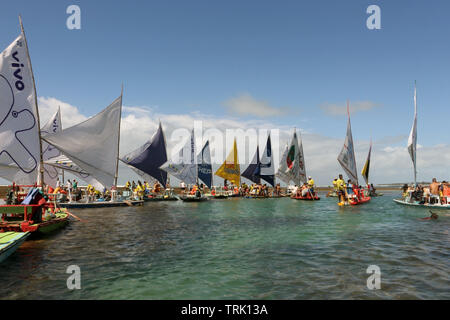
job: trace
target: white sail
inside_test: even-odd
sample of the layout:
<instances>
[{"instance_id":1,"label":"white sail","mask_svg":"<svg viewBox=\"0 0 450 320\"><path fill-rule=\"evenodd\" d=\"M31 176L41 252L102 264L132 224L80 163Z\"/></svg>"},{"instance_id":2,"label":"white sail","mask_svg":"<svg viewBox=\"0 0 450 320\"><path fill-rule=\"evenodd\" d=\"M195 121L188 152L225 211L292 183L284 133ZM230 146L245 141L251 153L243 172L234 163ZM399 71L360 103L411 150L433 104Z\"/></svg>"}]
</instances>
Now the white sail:
<instances>
[{"instance_id":1,"label":"white sail","mask_svg":"<svg viewBox=\"0 0 450 320\"><path fill-rule=\"evenodd\" d=\"M410 133L408 141L408 150L412 160L414 169L414 182L416 186L417 184L417 180L416 175L417 177L416 162L416 156L417 134L417 99L416 86L415 84L414 93L414 119L412 127Z\"/></svg>"},{"instance_id":2,"label":"white sail","mask_svg":"<svg viewBox=\"0 0 450 320\"><path fill-rule=\"evenodd\" d=\"M55 134L43 137L44 140L56 147L65 155L85 171L91 175L103 185L109 188L114 185L116 173L118 157L118 143L122 102L122 95L114 101L114 102L101 112L85 121Z\"/></svg>"},{"instance_id":3,"label":"white sail","mask_svg":"<svg viewBox=\"0 0 450 320\"><path fill-rule=\"evenodd\" d=\"M299 152L298 159L298 163L299 177L300 181L304 183L307 182L306 169L305 164L305 160L304 156L302 140L301 136L300 135Z\"/></svg>"},{"instance_id":4,"label":"white sail","mask_svg":"<svg viewBox=\"0 0 450 320\"><path fill-rule=\"evenodd\" d=\"M276 177L281 180L286 184L288 184L290 183L290 179L288 175L286 174L287 168L287 157L289 149L287 143L286 146L281 158L278 170L277 169Z\"/></svg>"},{"instance_id":5,"label":"white sail","mask_svg":"<svg viewBox=\"0 0 450 320\"><path fill-rule=\"evenodd\" d=\"M46 184L52 186L53 188L56 186L56 182L61 170L53 166L46 164L45 163L47 160L61 156L61 152L55 147L51 145L44 141L42 141L42 155L44 163L44 174L44 180ZM41 137L43 137L60 132L62 129L60 107L57 111L41 129Z\"/></svg>"},{"instance_id":6,"label":"white sail","mask_svg":"<svg viewBox=\"0 0 450 320\"><path fill-rule=\"evenodd\" d=\"M349 108L347 105L348 113L348 118L347 133L343 147L337 159L340 164L353 184L357 184L358 186L358 181L356 163L354 149L351 127Z\"/></svg>"},{"instance_id":7,"label":"white sail","mask_svg":"<svg viewBox=\"0 0 450 320\"><path fill-rule=\"evenodd\" d=\"M188 184L197 184L197 164L195 159L196 155L194 137L194 130L192 130L191 136L184 147L180 150L179 159L181 162L170 161L161 166L160 169L164 170L178 179Z\"/></svg>"},{"instance_id":8,"label":"white sail","mask_svg":"<svg viewBox=\"0 0 450 320\"><path fill-rule=\"evenodd\" d=\"M31 67L25 37L22 32L0 55L0 176L8 180L21 184L34 184L37 179L41 153L39 135L39 127L34 84Z\"/></svg>"},{"instance_id":9,"label":"white sail","mask_svg":"<svg viewBox=\"0 0 450 320\"><path fill-rule=\"evenodd\" d=\"M63 170L68 172L80 179L81 179L95 187L98 190L103 191L104 187L101 183L96 180L92 175L88 173L67 157L64 155L59 155L61 156L51 158L47 160L44 160L44 167L51 167L58 170Z\"/></svg>"}]
</instances>

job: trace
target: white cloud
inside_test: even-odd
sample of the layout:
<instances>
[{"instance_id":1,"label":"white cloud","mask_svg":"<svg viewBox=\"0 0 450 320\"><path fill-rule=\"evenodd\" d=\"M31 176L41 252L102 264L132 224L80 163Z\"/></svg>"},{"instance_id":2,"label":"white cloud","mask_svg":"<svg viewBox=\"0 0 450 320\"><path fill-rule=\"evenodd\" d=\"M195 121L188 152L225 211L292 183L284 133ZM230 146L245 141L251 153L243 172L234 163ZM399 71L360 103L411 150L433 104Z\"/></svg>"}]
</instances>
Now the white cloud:
<instances>
[{"instance_id":1,"label":"white cloud","mask_svg":"<svg viewBox=\"0 0 450 320\"><path fill-rule=\"evenodd\" d=\"M152 108L127 106L122 118L120 154L128 153L146 142L155 132L161 120L165 132L169 156L177 141L171 139L172 134L176 129L184 128L190 131L195 121L201 120L205 134L208 129L215 128L224 133L228 129L250 129L261 130L262 134L259 138L260 152L264 149L266 129L279 129L279 137L272 136L272 144L277 169L279 159L287 141L290 141L293 129L289 127L276 125L269 120L241 120L230 117L218 117L211 115L205 115L195 112L188 114L172 114L156 113ZM370 181L376 184L383 183L406 182L412 181L413 177L412 164L406 147L407 137L391 137L387 136L374 141L373 145L370 174ZM341 149L344 141L344 136L340 139L333 138L318 134L302 131L303 146L305 155L307 174L313 176L319 185L329 185L334 177L343 172L337 161L337 156ZM431 180L434 176L439 180L450 180L450 145L441 144L433 146L418 146L417 162L418 174L418 180ZM39 106L42 124L56 111L59 104L62 111L62 120L65 128L87 119L76 107L55 98L48 98L39 97ZM356 157L359 174L365 162L370 142L366 141L355 140ZM251 160L256 148L256 142L248 146L238 144L240 162ZM121 164L119 183L123 183L129 179L137 179L133 172ZM221 163L231 148L232 141L227 141L226 150L222 151ZM197 150L199 151L201 143L206 142L206 136L203 141L197 141ZM241 164L241 172L246 168L246 164ZM214 177L216 183L222 182L220 178ZM403 140L403 146L397 146Z\"/></svg>"},{"instance_id":2,"label":"white cloud","mask_svg":"<svg viewBox=\"0 0 450 320\"><path fill-rule=\"evenodd\" d=\"M330 115L336 116L337 115L346 115L347 113L347 107L346 103L342 104L338 104L330 103L327 102L319 106L326 113ZM380 105L370 101L358 101L350 103L350 113L353 114L359 112L368 111L376 107L380 107L378 106Z\"/></svg>"},{"instance_id":3,"label":"white cloud","mask_svg":"<svg viewBox=\"0 0 450 320\"><path fill-rule=\"evenodd\" d=\"M243 116L252 116L260 118L279 116L285 115L289 112L289 108L285 107L277 108L272 106L266 101L261 100L257 100L247 93L243 93L237 97L226 100L223 104L227 109L231 113Z\"/></svg>"},{"instance_id":4,"label":"white cloud","mask_svg":"<svg viewBox=\"0 0 450 320\"><path fill-rule=\"evenodd\" d=\"M50 117L57 111L59 106L61 108L62 120L62 124L63 128L68 128L87 119L88 117L80 113L78 108L60 100L56 98L52 97L38 97L38 102L40 119L41 125L45 124Z\"/></svg>"}]
</instances>

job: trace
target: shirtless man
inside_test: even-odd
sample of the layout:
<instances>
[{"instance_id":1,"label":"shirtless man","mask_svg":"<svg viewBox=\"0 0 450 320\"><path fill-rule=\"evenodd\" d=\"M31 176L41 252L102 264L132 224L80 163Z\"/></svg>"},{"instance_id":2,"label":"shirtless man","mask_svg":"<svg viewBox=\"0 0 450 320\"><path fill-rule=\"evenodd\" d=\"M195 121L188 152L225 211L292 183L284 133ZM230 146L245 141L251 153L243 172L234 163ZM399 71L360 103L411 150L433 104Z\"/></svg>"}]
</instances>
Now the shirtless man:
<instances>
[{"instance_id":1,"label":"shirtless man","mask_svg":"<svg viewBox=\"0 0 450 320\"><path fill-rule=\"evenodd\" d=\"M434 178L433 177L432 182L429 187L431 195L435 198L439 199L439 188L440 184L436 181L436 178Z\"/></svg>"},{"instance_id":2,"label":"shirtless man","mask_svg":"<svg viewBox=\"0 0 450 320\"><path fill-rule=\"evenodd\" d=\"M429 187L430 189L430 193L433 195L439 196L439 184L436 180L436 178L434 178L433 177L432 182Z\"/></svg>"}]
</instances>

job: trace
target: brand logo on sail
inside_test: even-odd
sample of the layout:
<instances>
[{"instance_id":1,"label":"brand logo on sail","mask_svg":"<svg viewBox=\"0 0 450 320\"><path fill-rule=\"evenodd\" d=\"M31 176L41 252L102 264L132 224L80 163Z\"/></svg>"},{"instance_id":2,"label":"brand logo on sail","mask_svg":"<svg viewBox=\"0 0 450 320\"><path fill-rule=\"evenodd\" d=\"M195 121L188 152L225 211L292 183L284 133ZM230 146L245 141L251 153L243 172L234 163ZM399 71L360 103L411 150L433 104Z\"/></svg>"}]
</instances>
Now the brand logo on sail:
<instances>
[{"instance_id":1,"label":"brand logo on sail","mask_svg":"<svg viewBox=\"0 0 450 320\"><path fill-rule=\"evenodd\" d=\"M15 85L16 89L20 91L24 90L25 86L22 80L23 80L23 78L21 74L22 70L21 68L24 68L24 64L20 63L20 59L17 57L18 53L18 51L15 51L12 55L12 56L16 62L13 62L11 65L15 70L13 74L16 79Z\"/></svg>"}]
</instances>

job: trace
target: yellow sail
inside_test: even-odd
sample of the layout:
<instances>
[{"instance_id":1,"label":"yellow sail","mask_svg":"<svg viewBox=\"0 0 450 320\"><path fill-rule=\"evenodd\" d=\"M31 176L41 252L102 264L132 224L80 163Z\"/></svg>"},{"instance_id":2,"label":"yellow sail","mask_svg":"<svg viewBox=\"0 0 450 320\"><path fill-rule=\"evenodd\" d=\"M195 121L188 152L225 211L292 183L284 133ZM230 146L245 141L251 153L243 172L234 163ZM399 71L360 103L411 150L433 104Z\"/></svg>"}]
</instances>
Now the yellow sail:
<instances>
[{"instance_id":1,"label":"yellow sail","mask_svg":"<svg viewBox=\"0 0 450 320\"><path fill-rule=\"evenodd\" d=\"M238 186L240 185L240 166L238 160L236 139L235 138L233 148L227 157L225 161L221 166L214 174L218 176L228 180L234 184Z\"/></svg>"}]
</instances>

